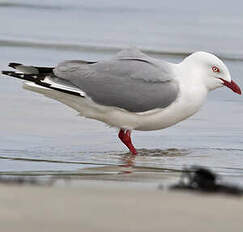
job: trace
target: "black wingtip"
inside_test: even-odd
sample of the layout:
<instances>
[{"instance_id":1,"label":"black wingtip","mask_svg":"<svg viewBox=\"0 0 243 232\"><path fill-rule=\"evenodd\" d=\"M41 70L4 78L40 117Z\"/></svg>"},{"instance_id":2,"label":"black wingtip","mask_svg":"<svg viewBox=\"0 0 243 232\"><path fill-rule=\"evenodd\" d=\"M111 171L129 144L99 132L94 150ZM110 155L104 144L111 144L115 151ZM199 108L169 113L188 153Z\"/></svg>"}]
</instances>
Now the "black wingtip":
<instances>
[{"instance_id":1,"label":"black wingtip","mask_svg":"<svg viewBox=\"0 0 243 232\"><path fill-rule=\"evenodd\" d=\"M15 73L12 71L1 71L2 74L6 75L11 76L11 74Z\"/></svg>"},{"instance_id":2,"label":"black wingtip","mask_svg":"<svg viewBox=\"0 0 243 232\"><path fill-rule=\"evenodd\" d=\"M18 66L23 64L17 63L12 62L7 65L10 67L16 69L17 65Z\"/></svg>"}]
</instances>

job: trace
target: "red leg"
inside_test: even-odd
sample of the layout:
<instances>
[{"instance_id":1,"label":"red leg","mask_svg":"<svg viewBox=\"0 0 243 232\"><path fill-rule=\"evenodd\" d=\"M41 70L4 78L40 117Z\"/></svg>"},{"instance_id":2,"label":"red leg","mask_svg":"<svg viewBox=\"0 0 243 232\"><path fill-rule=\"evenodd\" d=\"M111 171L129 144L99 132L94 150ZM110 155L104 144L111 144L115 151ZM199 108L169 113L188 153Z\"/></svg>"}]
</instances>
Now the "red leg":
<instances>
[{"instance_id":1,"label":"red leg","mask_svg":"<svg viewBox=\"0 0 243 232\"><path fill-rule=\"evenodd\" d=\"M137 154L137 152L132 143L131 139L130 135L131 137L131 132L130 130L126 130L126 131L122 129L120 129L118 136L122 142L126 145L132 154L135 155Z\"/></svg>"}]
</instances>

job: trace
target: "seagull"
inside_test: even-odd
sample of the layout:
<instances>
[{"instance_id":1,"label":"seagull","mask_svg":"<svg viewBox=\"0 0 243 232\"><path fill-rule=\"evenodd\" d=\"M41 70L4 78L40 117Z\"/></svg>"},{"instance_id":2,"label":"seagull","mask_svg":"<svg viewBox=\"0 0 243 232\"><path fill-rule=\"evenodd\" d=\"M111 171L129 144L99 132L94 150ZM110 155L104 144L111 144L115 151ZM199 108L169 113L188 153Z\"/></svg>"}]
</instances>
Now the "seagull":
<instances>
[{"instance_id":1,"label":"seagull","mask_svg":"<svg viewBox=\"0 0 243 232\"><path fill-rule=\"evenodd\" d=\"M119 129L118 137L125 144L132 154L136 155L137 151L133 145L131 138L131 130L147 131L163 129L171 126L195 114L200 108L205 100L208 93L217 88L225 86L229 88L237 94L241 94L241 89L231 78L229 70L226 66L219 58L212 54L201 51L193 53L185 58L181 63L176 64L156 59L147 55L136 48L129 48L121 51L111 58L95 62L80 60L71 60L62 62L53 67L41 67L29 66L18 63L9 63L10 67L18 71L2 71L2 74L25 80L23 87L28 90L36 92L58 101L76 110L80 116L101 121L111 126Z\"/></svg>"}]
</instances>

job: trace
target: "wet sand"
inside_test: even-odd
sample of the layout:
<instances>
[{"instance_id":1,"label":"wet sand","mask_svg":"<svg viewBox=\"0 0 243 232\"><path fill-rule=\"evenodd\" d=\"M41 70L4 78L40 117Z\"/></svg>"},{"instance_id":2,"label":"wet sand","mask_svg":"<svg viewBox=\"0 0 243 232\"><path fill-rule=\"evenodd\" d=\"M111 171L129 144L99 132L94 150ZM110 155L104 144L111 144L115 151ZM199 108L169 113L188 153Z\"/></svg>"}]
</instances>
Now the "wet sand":
<instances>
[{"instance_id":1,"label":"wet sand","mask_svg":"<svg viewBox=\"0 0 243 232\"><path fill-rule=\"evenodd\" d=\"M8 232L19 231L30 232L47 231L83 231L87 232L130 231L195 231L199 232L212 231L228 232L229 231L242 231L243 225L242 217L243 213L243 209L242 198L218 195L195 194L184 192L172 192L159 190L158 186L154 187L150 187L138 184L133 184L109 181L81 181L78 186L70 186L69 185L48 187L44 186L36 186L0 185L0 217L1 231Z\"/></svg>"}]
</instances>

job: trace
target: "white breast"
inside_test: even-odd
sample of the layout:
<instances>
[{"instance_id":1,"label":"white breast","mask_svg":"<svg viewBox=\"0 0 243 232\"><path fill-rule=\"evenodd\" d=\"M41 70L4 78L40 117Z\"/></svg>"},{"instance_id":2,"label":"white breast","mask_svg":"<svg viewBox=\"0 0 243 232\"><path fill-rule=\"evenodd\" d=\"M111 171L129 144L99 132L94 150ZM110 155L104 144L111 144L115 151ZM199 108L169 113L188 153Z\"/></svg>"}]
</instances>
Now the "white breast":
<instances>
[{"instance_id":1,"label":"white breast","mask_svg":"<svg viewBox=\"0 0 243 232\"><path fill-rule=\"evenodd\" d=\"M176 101L166 108L164 109L158 110L150 114L140 114L141 118L139 119L140 125L134 129L138 130L156 130L165 128L173 125L191 116L199 110L203 103L208 93L207 89L201 86L195 85L190 85L192 88L188 88L187 82L180 85L180 92L178 97Z\"/></svg>"}]
</instances>

